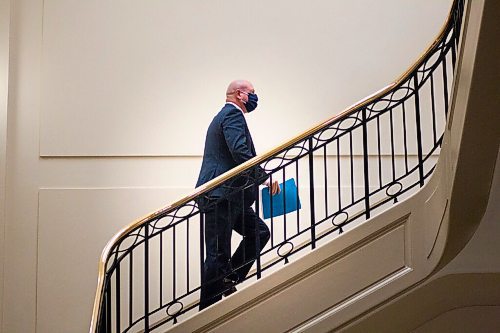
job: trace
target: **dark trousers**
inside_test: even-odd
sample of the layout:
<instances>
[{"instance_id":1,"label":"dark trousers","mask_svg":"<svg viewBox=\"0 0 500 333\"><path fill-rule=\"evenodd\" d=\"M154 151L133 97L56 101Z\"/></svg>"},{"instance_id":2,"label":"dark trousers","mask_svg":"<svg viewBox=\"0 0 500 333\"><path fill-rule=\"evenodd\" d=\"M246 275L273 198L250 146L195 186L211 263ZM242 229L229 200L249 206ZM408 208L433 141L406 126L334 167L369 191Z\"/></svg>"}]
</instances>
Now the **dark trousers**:
<instances>
[{"instance_id":1,"label":"dark trousers","mask_svg":"<svg viewBox=\"0 0 500 333\"><path fill-rule=\"evenodd\" d=\"M202 275L200 305L200 310L218 302L229 285L223 282L230 280L238 282L243 281L256 259L256 255L263 249L270 237L270 233L268 228L251 207L244 208L241 204L228 201L222 201L205 212L205 235L206 257L204 264L204 271ZM233 255L231 257L231 238L232 230L238 232L243 238Z\"/></svg>"}]
</instances>

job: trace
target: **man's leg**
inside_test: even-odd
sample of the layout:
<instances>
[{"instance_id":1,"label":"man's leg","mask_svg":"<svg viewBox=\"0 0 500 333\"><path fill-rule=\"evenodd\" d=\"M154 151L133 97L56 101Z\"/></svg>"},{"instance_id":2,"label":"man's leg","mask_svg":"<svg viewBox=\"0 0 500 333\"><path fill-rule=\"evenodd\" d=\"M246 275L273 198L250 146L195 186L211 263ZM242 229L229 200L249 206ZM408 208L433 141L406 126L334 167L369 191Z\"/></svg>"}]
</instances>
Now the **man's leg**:
<instances>
[{"instance_id":1,"label":"man's leg","mask_svg":"<svg viewBox=\"0 0 500 333\"><path fill-rule=\"evenodd\" d=\"M223 201L214 207L205 212L205 238L206 258L204 264L204 272L201 287L201 292L199 309L201 310L219 301L222 297L222 293L224 289L222 281L223 277L228 273L231 250L230 244L231 240L231 234L232 230L228 215L228 205L227 201Z\"/></svg>"},{"instance_id":2,"label":"man's leg","mask_svg":"<svg viewBox=\"0 0 500 333\"><path fill-rule=\"evenodd\" d=\"M250 207L245 209L241 217L235 219L233 229L244 237L243 238L231 259L231 267L235 270L238 277L238 281L240 282L245 278L256 259L257 248L256 227L259 238L259 247L258 252L260 253L268 241L270 237L269 229L262 219L260 219L253 209Z\"/></svg>"}]
</instances>

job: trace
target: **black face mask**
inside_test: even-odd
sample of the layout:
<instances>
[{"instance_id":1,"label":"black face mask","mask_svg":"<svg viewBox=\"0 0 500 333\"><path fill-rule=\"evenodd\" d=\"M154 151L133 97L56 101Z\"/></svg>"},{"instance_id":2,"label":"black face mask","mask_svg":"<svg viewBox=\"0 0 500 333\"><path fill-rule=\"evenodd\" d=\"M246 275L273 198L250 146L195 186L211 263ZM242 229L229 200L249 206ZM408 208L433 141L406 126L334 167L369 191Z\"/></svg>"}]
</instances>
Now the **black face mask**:
<instances>
[{"instance_id":1,"label":"black face mask","mask_svg":"<svg viewBox=\"0 0 500 333\"><path fill-rule=\"evenodd\" d=\"M256 108L258 104L258 97L256 94L252 93L248 93L248 100L245 104L245 109L246 107L247 112L251 112L256 109Z\"/></svg>"}]
</instances>

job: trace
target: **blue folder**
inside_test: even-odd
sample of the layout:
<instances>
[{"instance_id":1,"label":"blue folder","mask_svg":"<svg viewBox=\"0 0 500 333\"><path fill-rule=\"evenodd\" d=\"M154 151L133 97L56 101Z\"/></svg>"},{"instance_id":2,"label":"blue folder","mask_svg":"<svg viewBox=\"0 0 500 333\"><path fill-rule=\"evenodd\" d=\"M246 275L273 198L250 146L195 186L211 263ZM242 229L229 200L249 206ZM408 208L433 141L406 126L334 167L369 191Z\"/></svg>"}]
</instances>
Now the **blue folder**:
<instances>
[{"instance_id":1,"label":"blue folder","mask_svg":"<svg viewBox=\"0 0 500 333\"><path fill-rule=\"evenodd\" d=\"M264 219L267 219L271 217L281 216L282 215L299 210L301 207L300 200L298 197L298 190L294 179L292 178L279 185L282 192L273 196L270 193L270 188L263 188L261 193L262 195L262 203Z\"/></svg>"}]
</instances>

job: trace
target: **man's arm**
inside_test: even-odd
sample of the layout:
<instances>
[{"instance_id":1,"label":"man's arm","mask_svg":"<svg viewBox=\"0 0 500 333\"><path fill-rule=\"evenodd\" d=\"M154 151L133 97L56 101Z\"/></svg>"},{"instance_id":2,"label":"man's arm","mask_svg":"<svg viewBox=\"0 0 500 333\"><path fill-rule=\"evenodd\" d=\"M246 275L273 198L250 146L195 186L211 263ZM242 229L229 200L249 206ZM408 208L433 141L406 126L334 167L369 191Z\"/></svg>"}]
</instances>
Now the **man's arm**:
<instances>
[{"instance_id":1,"label":"man's arm","mask_svg":"<svg viewBox=\"0 0 500 333\"><path fill-rule=\"evenodd\" d=\"M235 109L227 113L222 122L222 129L225 140L233 158L238 164L244 163L254 157L254 156L247 141L246 132L246 123L243 115L240 110ZM273 181L273 184L269 184L268 176L264 169L258 165L255 168L255 179L261 183L265 183L266 187L272 185L271 192L273 194L279 193L280 189L277 181Z\"/></svg>"},{"instance_id":2,"label":"man's arm","mask_svg":"<svg viewBox=\"0 0 500 333\"><path fill-rule=\"evenodd\" d=\"M237 164L241 164L254 157L247 141L246 132L246 123L243 115L238 109L233 109L222 119L222 129L226 143L233 158Z\"/></svg>"}]
</instances>

